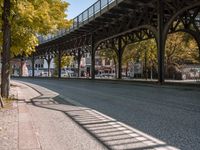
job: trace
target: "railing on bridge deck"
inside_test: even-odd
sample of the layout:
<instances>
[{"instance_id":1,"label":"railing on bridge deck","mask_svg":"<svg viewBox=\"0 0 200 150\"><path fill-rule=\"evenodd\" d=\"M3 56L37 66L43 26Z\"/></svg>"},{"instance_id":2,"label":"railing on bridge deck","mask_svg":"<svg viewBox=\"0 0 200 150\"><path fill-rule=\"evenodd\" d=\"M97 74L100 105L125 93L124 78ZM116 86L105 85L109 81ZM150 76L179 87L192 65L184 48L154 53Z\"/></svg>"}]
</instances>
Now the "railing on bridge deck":
<instances>
[{"instance_id":1,"label":"railing on bridge deck","mask_svg":"<svg viewBox=\"0 0 200 150\"><path fill-rule=\"evenodd\" d=\"M116 4L117 5L119 0L99 0L95 3L72 20L73 24L72 25L69 29L65 29L59 30L56 34L52 35L52 34L45 37L41 36L39 37L40 43L41 44L45 43L58 38L63 36L73 31L86 24L100 15L104 12L110 9L110 7L114 4Z\"/></svg>"}]
</instances>

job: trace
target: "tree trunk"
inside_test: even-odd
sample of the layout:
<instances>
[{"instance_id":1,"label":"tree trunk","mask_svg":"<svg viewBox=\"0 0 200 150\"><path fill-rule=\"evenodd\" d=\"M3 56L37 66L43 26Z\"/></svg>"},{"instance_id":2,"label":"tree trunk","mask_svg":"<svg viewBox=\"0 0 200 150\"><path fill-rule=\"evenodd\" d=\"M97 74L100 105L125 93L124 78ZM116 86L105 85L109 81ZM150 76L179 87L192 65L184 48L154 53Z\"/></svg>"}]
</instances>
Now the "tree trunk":
<instances>
[{"instance_id":1,"label":"tree trunk","mask_svg":"<svg viewBox=\"0 0 200 150\"><path fill-rule=\"evenodd\" d=\"M21 59L20 62L20 72L19 76L22 77L23 75L23 59Z\"/></svg>"},{"instance_id":2,"label":"tree trunk","mask_svg":"<svg viewBox=\"0 0 200 150\"><path fill-rule=\"evenodd\" d=\"M146 80L148 79L147 72L147 53L145 49L145 56L144 69L145 72L144 73L146 74L144 75Z\"/></svg>"},{"instance_id":3,"label":"tree trunk","mask_svg":"<svg viewBox=\"0 0 200 150\"><path fill-rule=\"evenodd\" d=\"M45 59L47 63L47 69L48 67L47 72L48 72L47 76L50 77L51 75L50 67L52 58L50 58L49 54L47 58L45 58Z\"/></svg>"},{"instance_id":4,"label":"tree trunk","mask_svg":"<svg viewBox=\"0 0 200 150\"><path fill-rule=\"evenodd\" d=\"M126 64L126 77L128 77L128 61Z\"/></svg>"},{"instance_id":5,"label":"tree trunk","mask_svg":"<svg viewBox=\"0 0 200 150\"><path fill-rule=\"evenodd\" d=\"M77 73L79 79L80 76L81 78L80 71L80 60L81 62L80 58L77 59L78 67L78 75Z\"/></svg>"},{"instance_id":6,"label":"tree trunk","mask_svg":"<svg viewBox=\"0 0 200 150\"><path fill-rule=\"evenodd\" d=\"M117 63L115 57L113 57L113 59L115 67L115 78L117 78Z\"/></svg>"},{"instance_id":7,"label":"tree trunk","mask_svg":"<svg viewBox=\"0 0 200 150\"><path fill-rule=\"evenodd\" d=\"M47 61L48 67L48 77L50 77L50 67L51 59Z\"/></svg>"},{"instance_id":8,"label":"tree trunk","mask_svg":"<svg viewBox=\"0 0 200 150\"><path fill-rule=\"evenodd\" d=\"M0 108L3 108L4 106L3 100L1 96L0 97Z\"/></svg>"},{"instance_id":9,"label":"tree trunk","mask_svg":"<svg viewBox=\"0 0 200 150\"><path fill-rule=\"evenodd\" d=\"M11 26L9 21L10 15L10 0L4 0L3 14L2 18L3 20L3 24L2 28L3 32L3 43L2 60L2 73L1 90L1 96L7 98L8 98L9 94L10 84L10 54L11 36Z\"/></svg>"}]
</instances>

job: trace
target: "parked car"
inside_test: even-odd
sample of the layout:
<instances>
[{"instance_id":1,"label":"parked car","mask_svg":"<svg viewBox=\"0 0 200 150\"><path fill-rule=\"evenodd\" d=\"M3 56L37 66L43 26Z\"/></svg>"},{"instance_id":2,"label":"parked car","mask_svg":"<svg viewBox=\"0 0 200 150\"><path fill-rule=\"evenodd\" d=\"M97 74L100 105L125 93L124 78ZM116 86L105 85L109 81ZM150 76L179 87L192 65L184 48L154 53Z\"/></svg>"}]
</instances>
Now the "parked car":
<instances>
[{"instance_id":1,"label":"parked car","mask_svg":"<svg viewBox=\"0 0 200 150\"><path fill-rule=\"evenodd\" d=\"M191 79L196 79L200 78L200 68L185 68L182 73L182 80Z\"/></svg>"},{"instance_id":2,"label":"parked car","mask_svg":"<svg viewBox=\"0 0 200 150\"><path fill-rule=\"evenodd\" d=\"M48 72L41 72L41 76L44 77L48 77ZM51 77L51 74L50 75Z\"/></svg>"},{"instance_id":3,"label":"parked car","mask_svg":"<svg viewBox=\"0 0 200 150\"><path fill-rule=\"evenodd\" d=\"M115 74L109 73L100 73L102 74L97 74L96 77L99 78L107 78L111 79L115 77Z\"/></svg>"},{"instance_id":4,"label":"parked car","mask_svg":"<svg viewBox=\"0 0 200 150\"><path fill-rule=\"evenodd\" d=\"M64 77L68 78L74 76L74 71L70 70L62 70L61 73L61 77Z\"/></svg>"}]
</instances>

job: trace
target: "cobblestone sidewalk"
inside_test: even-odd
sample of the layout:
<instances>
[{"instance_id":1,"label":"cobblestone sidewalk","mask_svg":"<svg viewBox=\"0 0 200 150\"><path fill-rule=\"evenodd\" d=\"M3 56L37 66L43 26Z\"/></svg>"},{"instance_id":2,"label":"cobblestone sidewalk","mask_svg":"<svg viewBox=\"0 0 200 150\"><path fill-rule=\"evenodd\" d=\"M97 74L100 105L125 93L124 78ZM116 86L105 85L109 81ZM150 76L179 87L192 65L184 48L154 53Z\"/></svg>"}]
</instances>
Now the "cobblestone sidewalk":
<instances>
[{"instance_id":1,"label":"cobblestone sidewalk","mask_svg":"<svg viewBox=\"0 0 200 150\"><path fill-rule=\"evenodd\" d=\"M103 145L96 141L96 139L92 137L62 112L44 108L32 105L31 100L33 99L44 102L53 101L52 98L57 94L46 89L42 91L43 95L42 97L38 92L27 86L18 82L12 82L13 85L11 95L12 95L19 100L14 103L13 109L5 110L0 111L0 150L69 150L88 150L93 149L98 150L102 150L106 149ZM36 98L40 96L40 99Z\"/></svg>"},{"instance_id":2,"label":"cobblestone sidewalk","mask_svg":"<svg viewBox=\"0 0 200 150\"><path fill-rule=\"evenodd\" d=\"M12 109L8 110L0 110L0 150L14 150L18 149L18 117L18 112L17 103L14 103L14 105Z\"/></svg>"},{"instance_id":3,"label":"cobblestone sidewalk","mask_svg":"<svg viewBox=\"0 0 200 150\"><path fill-rule=\"evenodd\" d=\"M13 102L13 106L10 108L8 108L0 110L0 150L33 150L31 149L37 150L41 150L40 145L37 139L37 137L35 131L33 127L31 116L29 111L26 105L25 100L23 96L24 94L19 92L24 88L17 85L13 85L12 84L10 93L11 97L18 99L18 100Z\"/></svg>"}]
</instances>

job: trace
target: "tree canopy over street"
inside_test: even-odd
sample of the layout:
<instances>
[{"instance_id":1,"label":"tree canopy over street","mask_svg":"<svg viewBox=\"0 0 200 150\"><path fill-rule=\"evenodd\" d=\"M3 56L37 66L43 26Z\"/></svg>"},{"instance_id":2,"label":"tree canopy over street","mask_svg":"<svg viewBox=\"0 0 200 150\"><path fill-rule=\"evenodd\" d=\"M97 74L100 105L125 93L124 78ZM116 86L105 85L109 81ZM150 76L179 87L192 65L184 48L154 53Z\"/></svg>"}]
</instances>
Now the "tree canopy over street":
<instances>
[{"instance_id":1,"label":"tree canopy over street","mask_svg":"<svg viewBox=\"0 0 200 150\"><path fill-rule=\"evenodd\" d=\"M37 36L41 35L54 34L57 30L62 29L68 28L71 22L66 19L67 15L65 13L67 9L69 4L62 0L19 0L21 1L15 0L0 0L1 7L0 11L1 19L0 24L2 27L2 32L0 32L0 36L1 38L0 43L2 46L1 50L3 58L2 65L2 76L1 95L4 97L8 97L9 93L9 82L10 70L9 72L10 66L10 59L15 56L22 55L29 55L35 51L35 45L36 47L39 43Z\"/></svg>"},{"instance_id":2,"label":"tree canopy over street","mask_svg":"<svg viewBox=\"0 0 200 150\"><path fill-rule=\"evenodd\" d=\"M38 40L37 36L40 35L46 35L50 33L52 33L52 34L59 29L68 28L70 24L70 22L65 18L67 17L66 13L65 13L68 6L68 3L64 1L60 0L21 0L19 1L15 0L11 0L11 7L10 9L11 13L9 19L9 21L11 25L11 49L12 55L26 55L30 54L35 50L35 46L38 44ZM2 46L2 33L3 35L2 31L0 34L1 38L0 43ZM0 11L1 17L2 15L2 8ZM3 0L1 0L1 5L3 5ZM2 27L2 19L0 23Z\"/></svg>"}]
</instances>

